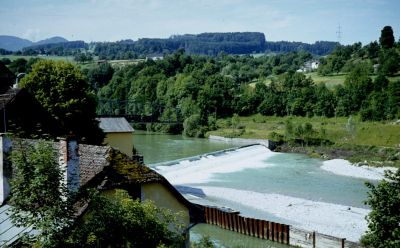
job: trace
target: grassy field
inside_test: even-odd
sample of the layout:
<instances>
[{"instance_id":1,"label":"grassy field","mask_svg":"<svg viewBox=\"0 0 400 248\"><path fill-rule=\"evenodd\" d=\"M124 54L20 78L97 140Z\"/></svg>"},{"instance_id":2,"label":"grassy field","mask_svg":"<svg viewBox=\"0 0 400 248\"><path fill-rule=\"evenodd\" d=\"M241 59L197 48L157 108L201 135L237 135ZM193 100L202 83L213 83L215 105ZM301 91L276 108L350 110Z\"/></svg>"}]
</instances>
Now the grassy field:
<instances>
[{"instance_id":1,"label":"grassy field","mask_svg":"<svg viewBox=\"0 0 400 248\"><path fill-rule=\"evenodd\" d=\"M290 119L294 125L308 122L312 124L314 129L318 131L323 128L326 132L326 138L337 144L364 145L386 147L400 147L400 123L390 122L360 122L357 118L353 118L355 125L355 130L352 134L346 127L348 119L343 117L337 118L309 117L270 117L259 115L254 115L249 117L241 117L236 129L232 129L230 122L231 118L225 119L221 119L217 121L218 130L209 132L209 134L215 135L226 136L238 135L239 133L244 132L239 136L242 138L257 138L266 139L272 131L280 134L284 134L286 120Z\"/></svg>"},{"instance_id":2,"label":"grassy field","mask_svg":"<svg viewBox=\"0 0 400 248\"><path fill-rule=\"evenodd\" d=\"M27 60L28 60L31 58L39 58L53 60L64 60L72 62L74 62L73 56L31 56L13 55L0 55L0 59L5 58L7 58L11 60L11 61L15 60L19 58L23 58Z\"/></svg>"},{"instance_id":3,"label":"grassy field","mask_svg":"<svg viewBox=\"0 0 400 248\"><path fill-rule=\"evenodd\" d=\"M400 122L361 122L357 118L353 118L355 125L354 131L349 130L348 125L348 118L296 117L268 117L260 115L256 115L248 117L240 117L235 129L231 127L232 118L220 119L217 122L218 129L207 133L207 135L215 135L227 137L252 138L259 139L268 139L272 132L284 135L285 131L285 122L290 119L294 126L306 123L311 123L315 131L322 133L322 128L325 132L325 139L328 139L333 144L329 145L304 146L299 144L285 143L278 147L278 151L304 153L314 157L320 157L325 159L342 158L346 159L353 163L366 164L372 166L390 166L400 168Z\"/></svg>"},{"instance_id":4,"label":"grassy field","mask_svg":"<svg viewBox=\"0 0 400 248\"><path fill-rule=\"evenodd\" d=\"M341 74L325 76L320 75L316 72L310 72L312 73L308 73L304 74L308 77L311 77L316 84L323 83L330 89L335 87L336 85L343 84L346 77L346 74Z\"/></svg>"}]
</instances>

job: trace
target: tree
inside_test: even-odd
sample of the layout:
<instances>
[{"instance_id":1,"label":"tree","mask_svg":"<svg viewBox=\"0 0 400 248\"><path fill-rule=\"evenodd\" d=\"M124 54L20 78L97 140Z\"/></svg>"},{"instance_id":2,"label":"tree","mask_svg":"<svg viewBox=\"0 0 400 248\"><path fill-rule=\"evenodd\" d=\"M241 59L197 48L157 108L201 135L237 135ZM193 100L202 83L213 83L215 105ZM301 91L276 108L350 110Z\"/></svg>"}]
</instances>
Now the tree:
<instances>
[{"instance_id":1,"label":"tree","mask_svg":"<svg viewBox=\"0 0 400 248\"><path fill-rule=\"evenodd\" d=\"M379 72L384 75L392 75L396 73L400 68L400 62L399 64L400 57L398 53L395 48L391 48L383 51L381 53L379 58L380 64L379 68Z\"/></svg>"},{"instance_id":2,"label":"tree","mask_svg":"<svg viewBox=\"0 0 400 248\"><path fill-rule=\"evenodd\" d=\"M382 48L387 49L392 48L394 44L394 38L393 31L391 26L385 26L381 31L381 35L379 41L382 47Z\"/></svg>"},{"instance_id":3,"label":"tree","mask_svg":"<svg viewBox=\"0 0 400 248\"><path fill-rule=\"evenodd\" d=\"M61 230L69 225L72 219L72 207L70 204L66 187L62 182L63 174L59 168L56 156L53 148L51 144L42 140L35 144L32 144L22 141L14 148L11 157L14 170L14 174L11 183L11 189L12 193L11 202L13 208L11 208L11 216L13 223L18 226L31 227L39 233L35 238L42 247L51 247L60 238L59 234Z\"/></svg>"},{"instance_id":4,"label":"tree","mask_svg":"<svg viewBox=\"0 0 400 248\"><path fill-rule=\"evenodd\" d=\"M368 198L365 203L371 207L371 211L367 218L369 231L368 230L366 235L362 237L362 243L368 247L383 248L400 247L400 225L399 227L400 219L400 169L395 172L387 171L385 173L385 178L376 186L369 182L365 185L371 190L368 193Z\"/></svg>"},{"instance_id":5,"label":"tree","mask_svg":"<svg viewBox=\"0 0 400 248\"><path fill-rule=\"evenodd\" d=\"M235 115L234 113L231 119L232 132L232 136L233 134L235 137L235 132L238 127L240 123L240 119L238 114L235 113Z\"/></svg>"},{"instance_id":6,"label":"tree","mask_svg":"<svg viewBox=\"0 0 400 248\"><path fill-rule=\"evenodd\" d=\"M184 240L181 235L183 226L179 222L176 216L171 212L164 209L157 208L153 203L148 201L142 202L138 200L133 200L129 195L127 191L117 189L113 195L104 196L96 192L92 195L88 212L77 224L67 237L62 247L145 247L154 248L160 245L168 245L172 247L179 247Z\"/></svg>"},{"instance_id":7,"label":"tree","mask_svg":"<svg viewBox=\"0 0 400 248\"><path fill-rule=\"evenodd\" d=\"M96 89L100 88L109 83L110 79L111 80L114 73L114 69L113 68L110 64L106 62L99 65L95 65L90 67L85 73L91 86L95 89Z\"/></svg>"},{"instance_id":8,"label":"tree","mask_svg":"<svg viewBox=\"0 0 400 248\"><path fill-rule=\"evenodd\" d=\"M350 116L347 121L346 127L347 131L351 134L353 139L354 139L354 138L356 134L356 123L353 118L354 117Z\"/></svg>"},{"instance_id":9,"label":"tree","mask_svg":"<svg viewBox=\"0 0 400 248\"><path fill-rule=\"evenodd\" d=\"M184 120L183 127L184 128L183 133L185 135L191 137L204 137L205 132L207 131L205 127L202 125L200 115L198 114L194 114Z\"/></svg>"},{"instance_id":10,"label":"tree","mask_svg":"<svg viewBox=\"0 0 400 248\"><path fill-rule=\"evenodd\" d=\"M21 73L25 73L27 70L27 60L23 58L18 58L14 60L8 65L8 68L15 74Z\"/></svg>"},{"instance_id":11,"label":"tree","mask_svg":"<svg viewBox=\"0 0 400 248\"><path fill-rule=\"evenodd\" d=\"M75 66L70 63L60 61L42 60L33 65L32 72L21 80L21 86L27 89L50 114L59 122L61 130L60 134L65 136L69 135L84 143L101 144L103 140L104 135L98 125L98 121L95 119L96 115L95 111L97 105L94 94L89 91L89 85L84 79L81 73Z\"/></svg>"}]
</instances>

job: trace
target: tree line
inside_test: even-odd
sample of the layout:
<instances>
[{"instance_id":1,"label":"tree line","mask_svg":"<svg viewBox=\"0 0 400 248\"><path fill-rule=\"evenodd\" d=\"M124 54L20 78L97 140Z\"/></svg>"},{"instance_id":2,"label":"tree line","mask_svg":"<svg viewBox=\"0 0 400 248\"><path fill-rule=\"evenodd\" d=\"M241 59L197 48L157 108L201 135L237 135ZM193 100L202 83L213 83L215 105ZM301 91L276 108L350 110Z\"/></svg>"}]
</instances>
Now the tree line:
<instances>
[{"instance_id":1,"label":"tree line","mask_svg":"<svg viewBox=\"0 0 400 248\"><path fill-rule=\"evenodd\" d=\"M371 70L368 59L352 60L343 84L330 89L323 84L317 84L309 77L295 70L313 58L311 54L302 51L270 56L253 57L221 54L216 57L189 55L181 51L158 61L149 61L117 69L108 84L99 84L97 95L99 99L109 99L122 103L116 108L106 104L98 107L99 112L113 111L122 114L152 115L161 120L176 120L184 123L184 133L193 136L201 136L214 127L216 118L230 117L235 113L243 116L258 113L268 116L323 116L327 117L360 115L362 120L390 120L400 117L400 80L388 80L394 74L384 69L381 63L376 72ZM353 59L360 55L360 50L371 50L371 43L363 48L357 43L353 45L338 48L326 59L330 61L343 50L350 54L345 56ZM399 44L393 41L388 47L381 42L378 46L377 56L385 54L389 51L399 55ZM152 129L158 131L179 132L181 131L176 125L153 125ZM398 60L396 69L399 70ZM386 62L378 59L377 62Z\"/></svg>"},{"instance_id":2,"label":"tree line","mask_svg":"<svg viewBox=\"0 0 400 248\"><path fill-rule=\"evenodd\" d=\"M89 57L97 56L101 59L131 59L144 58L150 56L161 56L165 54L171 54L183 48L189 54L198 54L216 56L221 52L229 54L252 54L269 52L276 53L283 53L303 50L316 55L327 55L339 44L335 42L321 41L310 44L300 42L278 41L275 42L267 41L263 33L255 32L234 32L232 33L204 33L196 35L189 34L181 35L174 35L165 39L147 38L143 38L136 41L130 40L123 40L115 42L96 42L86 43L83 41L73 41L49 44L38 45L27 47L12 54L21 55L39 55L76 56L82 59L82 54ZM13 53L3 49L0 53L5 55Z\"/></svg>"},{"instance_id":3,"label":"tree line","mask_svg":"<svg viewBox=\"0 0 400 248\"><path fill-rule=\"evenodd\" d=\"M106 62L82 67L81 72L89 90L95 95L100 103L97 107L98 114L132 114L142 116L152 116L153 119L168 122L184 123L183 127L177 124L163 125L155 124L149 127L153 130L177 133L183 132L191 136L202 136L206 131L215 128L215 119L229 117L235 113L243 116L259 113L268 116L274 115L279 116L322 116L326 117L360 115L362 120L390 120L400 117L400 81L391 79L399 68L399 59L380 59L390 52L394 57L399 56L399 43L394 41L393 32L387 32L381 36L386 35L377 46L372 43L362 47L360 43L336 48L334 52L326 57L325 61L318 70L321 74L330 65L334 68L347 68L345 83L329 89L323 84L317 84L309 77L295 71L314 58L312 54L302 51L259 57L232 55L221 53L217 56L195 55L189 54L182 50L155 61L149 60L135 64L115 68ZM15 73L29 71L37 59L9 61L8 67ZM384 64L388 61L394 61L395 69L386 70ZM210 35L201 39L223 40L224 36ZM371 59L378 63L376 72L371 69ZM186 34L185 38L173 36L173 39L197 39ZM28 75L27 79L33 77Z\"/></svg>"}]
</instances>

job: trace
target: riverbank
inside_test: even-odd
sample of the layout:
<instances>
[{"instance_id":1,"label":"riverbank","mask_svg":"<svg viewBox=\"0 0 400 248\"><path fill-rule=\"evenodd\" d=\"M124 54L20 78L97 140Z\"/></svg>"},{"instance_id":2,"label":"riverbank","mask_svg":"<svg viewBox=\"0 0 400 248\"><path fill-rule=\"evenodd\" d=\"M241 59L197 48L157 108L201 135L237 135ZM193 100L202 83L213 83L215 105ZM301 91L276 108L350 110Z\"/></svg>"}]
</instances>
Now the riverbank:
<instances>
[{"instance_id":1,"label":"riverbank","mask_svg":"<svg viewBox=\"0 0 400 248\"><path fill-rule=\"evenodd\" d=\"M351 163L358 166L381 167L391 167L400 168L400 148L368 146L352 145L347 144L341 145L336 144L323 146L303 146L284 143L276 147L275 151L291 153L300 153L305 154L311 157L320 158L325 160L340 159L348 160Z\"/></svg>"},{"instance_id":2,"label":"riverbank","mask_svg":"<svg viewBox=\"0 0 400 248\"><path fill-rule=\"evenodd\" d=\"M388 166L400 168L400 121L378 122L362 122L356 117L352 118L352 129L348 126L349 118L341 117L336 118L314 117L310 118L306 117L286 116L288 117L265 116L258 114L252 116L240 117L235 130L231 124L231 118L221 119L217 120L217 130L208 132L207 135L214 136L231 137L243 139L266 139L272 137L285 137L286 124L290 122L294 127L308 123L312 125L312 129L317 137L322 142L314 142L314 146L303 146L300 144L281 144L275 151L300 153L307 154L313 157L320 157L324 159L334 159L339 158L348 160L352 163L362 163L366 165L377 167ZM319 143L325 143L320 146Z\"/></svg>"},{"instance_id":3,"label":"riverbank","mask_svg":"<svg viewBox=\"0 0 400 248\"><path fill-rule=\"evenodd\" d=\"M296 146L285 144L276 147L274 143L266 139L255 139L233 138L229 138L218 136L210 135L208 139L238 144L261 144L272 150L280 152L290 152L301 153L309 155L310 157L321 158L326 160L321 168L321 169L340 175L373 180L382 180L384 177L384 171L388 170L392 171L396 171L395 163L384 163L381 161L368 161L370 154L363 157L364 161L355 161L355 163L351 163L347 158L353 158L356 153L354 150L348 149L341 149L334 146L327 146L319 147L311 146L307 147L301 146ZM368 150L376 157L379 152L375 153L369 149ZM361 152L356 155L361 158ZM394 149L388 148L391 152ZM384 152L381 148L380 153ZM390 166L381 166L383 165L392 165Z\"/></svg>"},{"instance_id":4,"label":"riverbank","mask_svg":"<svg viewBox=\"0 0 400 248\"><path fill-rule=\"evenodd\" d=\"M393 171L393 172L397 169L393 167L371 167L363 165L364 166L358 166L352 165L349 161L342 159L334 159L332 160L324 161L321 169L331 172L338 175L360 178L371 180L383 180L384 176L386 170Z\"/></svg>"},{"instance_id":5,"label":"riverbank","mask_svg":"<svg viewBox=\"0 0 400 248\"><path fill-rule=\"evenodd\" d=\"M240 202L244 205L255 208L255 209L268 212L284 220L288 223L299 228L311 231L315 230L320 233L337 237L344 237L348 240L357 242L367 229L367 223L365 218L371 210L329 203L313 201L304 199L277 194L260 193L251 191L217 187L203 187L202 185L201 189L206 196L211 197L218 197L229 201Z\"/></svg>"}]
</instances>

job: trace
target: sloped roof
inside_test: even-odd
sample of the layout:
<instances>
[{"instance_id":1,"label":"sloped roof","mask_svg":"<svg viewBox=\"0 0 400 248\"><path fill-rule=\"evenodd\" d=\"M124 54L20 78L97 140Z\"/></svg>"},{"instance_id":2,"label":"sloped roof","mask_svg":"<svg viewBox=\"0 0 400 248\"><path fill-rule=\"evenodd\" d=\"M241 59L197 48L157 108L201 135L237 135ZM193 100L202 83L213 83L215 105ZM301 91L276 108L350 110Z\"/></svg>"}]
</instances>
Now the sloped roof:
<instances>
[{"instance_id":1,"label":"sloped roof","mask_svg":"<svg viewBox=\"0 0 400 248\"><path fill-rule=\"evenodd\" d=\"M13 224L11 220L10 213L11 208L13 208L13 207L9 205L5 205L0 207L0 247L11 245L25 234L33 234L38 233L30 227L18 227Z\"/></svg>"},{"instance_id":2,"label":"sloped roof","mask_svg":"<svg viewBox=\"0 0 400 248\"><path fill-rule=\"evenodd\" d=\"M103 118L98 118L96 119L100 121L99 125L102 130L106 133L121 132L134 132L134 130L128 122L124 117L101 117Z\"/></svg>"},{"instance_id":3,"label":"sloped roof","mask_svg":"<svg viewBox=\"0 0 400 248\"><path fill-rule=\"evenodd\" d=\"M16 96L19 92L21 90L17 89L8 89L4 94L0 94L0 109L2 109L10 102L14 100Z\"/></svg>"},{"instance_id":4,"label":"sloped roof","mask_svg":"<svg viewBox=\"0 0 400 248\"><path fill-rule=\"evenodd\" d=\"M79 144L79 152L80 174L80 183L82 186L86 184L98 174L103 171L104 168L110 164L108 160L109 154L111 147L107 146L101 146L87 145Z\"/></svg>"}]
</instances>

